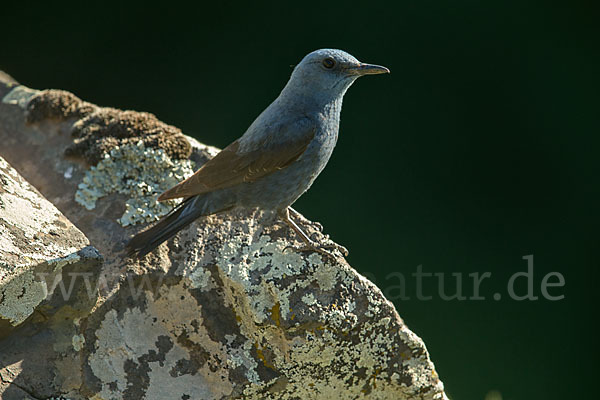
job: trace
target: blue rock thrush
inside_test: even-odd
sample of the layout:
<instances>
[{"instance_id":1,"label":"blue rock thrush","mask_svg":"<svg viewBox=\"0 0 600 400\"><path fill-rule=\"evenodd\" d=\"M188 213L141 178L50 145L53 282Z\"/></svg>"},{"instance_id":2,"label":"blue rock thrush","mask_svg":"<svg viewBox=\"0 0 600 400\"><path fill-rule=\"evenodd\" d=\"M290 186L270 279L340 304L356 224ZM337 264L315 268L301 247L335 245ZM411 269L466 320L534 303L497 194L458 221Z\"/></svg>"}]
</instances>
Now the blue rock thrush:
<instances>
[{"instance_id":1,"label":"blue rock thrush","mask_svg":"<svg viewBox=\"0 0 600 400\"><path fill-rule=\"evenodd\" d=\"M257 208L274 211L301 237L305 244L300 250L310 250L332 255L325 249L332 246L320 245L309 238L290 217L291 206L310 186L328 162L337 140L343 95L355 80L362 75L389 73L386 67L362 63L344 51L332 49L321 49L310 53L296 66L288 82L277 99L260 114L243 135L220 152L191 176L159 196L158 201L177 198L185 198L183 202L151 228L136 235L127 245L130 255L144 256L199 217L237 208Z\"/></svg>"}]
</instances>

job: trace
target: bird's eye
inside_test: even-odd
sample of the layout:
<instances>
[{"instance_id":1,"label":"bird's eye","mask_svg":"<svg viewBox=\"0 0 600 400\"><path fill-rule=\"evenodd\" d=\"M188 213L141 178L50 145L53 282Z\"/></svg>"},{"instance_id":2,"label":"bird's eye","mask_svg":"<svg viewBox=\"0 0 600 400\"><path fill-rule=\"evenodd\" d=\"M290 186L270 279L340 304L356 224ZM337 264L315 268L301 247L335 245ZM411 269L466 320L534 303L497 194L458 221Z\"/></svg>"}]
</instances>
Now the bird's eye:
<instances>
[{"instance_id":1,"label":"bird's eye","mask_svg":"<svg viewBox=\"0 0 600 400\"><path fill-rule=\"evenodd\" d=\"M328 69L332 69L335 65L336 63L334 62L336 61L331 58L325 58L322 63L324 67Z\"/></svg>"}]
</instances>

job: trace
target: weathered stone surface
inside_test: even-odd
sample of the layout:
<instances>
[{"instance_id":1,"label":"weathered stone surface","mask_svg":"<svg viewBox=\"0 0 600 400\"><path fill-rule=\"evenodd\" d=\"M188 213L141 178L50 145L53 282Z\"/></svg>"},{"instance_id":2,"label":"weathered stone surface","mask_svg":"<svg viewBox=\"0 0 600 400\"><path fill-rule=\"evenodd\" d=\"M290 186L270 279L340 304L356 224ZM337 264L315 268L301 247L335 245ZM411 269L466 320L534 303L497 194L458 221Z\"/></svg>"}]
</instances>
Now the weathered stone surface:
<instances>
[{"instance_id":1,"label":"weathered stone surface","mask_svg":"<svg viewBox=\"0 0 600 400\"><path fill-rule=\"evenodd\" d=\"M89 273L87 277L92 285L97 272L89 270L91 266L98 267L97 263L89 260L99 260L99 255L89 247L87 238L49 202L24 180L1 156L0 159L0 338L7 335L11 328L20 324L32 315L35 309L44 309L46 314L54 312L68 302L73 309L91 309L93 293L77 297L79 289L84 288L73 280L74 297L56 300L61 296L54 296L54 290L58 290L62 287L69 288L72 276L68 276L67 270L72 274L76 271Z\"/></svg>"},{"instance_id":2,"label":"weathered stone surface","mask_svg":"<svg viewBox=\"0 0 600 400\"><path fill-rule=\"evenodd\" d=\"M107 175L64 157L64 150L73 145L73 129L81 129L86 119L77 113L62 117L26 119L30 99L40 93L19 86L7 94L0 105L0 140L7 144L0 152L83 232L105 259L102 269L103 283L95 307L85 316L74 320L70 346L78 351L80 364L65 362L59 376L35 375L31 357L14 354L11 382L36 395L102 399L360 399L446 399L443 389L423 342L406 327L396 311L376 287L350 267L339 253L336 260L284 248L301 245L294 234L271 214L259 212L237 212L203 218L141 261L123 259L122 251L128 237L142 227L125 224L122 218L126 202L137 196L135 187L144 186L147 194L161 190L152 183L160 176L169 177L168 152L157 154L161 144L146 141L139 147L133 133L142 131L132 124L128 141L102 156L112 160L101 168L117 175L125 160L139 159L138 173L128 173L115 180L105 179ZM74 201L85 175L89 184L101 194L89 209ZM192 147L192 159L198 167L216 151L187 137ZM316 224L304 219L300 222L315 239L329 241ZM137 203L138 212L152 217L155 211L151 198ZM38 339L48 345L41 357L54 357L56 338ZM23 337L11 333L0 345L19 344ZM54 104L68 103L54 97Z\"/></svg>"},{"instance_id":3,"label":"weathered stone surface","mask_svg":"<svg viewBox=\"0 0 600 400\"><path fill-rule=\"evenodd\" d=\"M40 398L61 392L64 385L55 383L69 380L68 374L79 365L80 349L77 343L83 331L79 323L82 317L88 316L97 299L97 283L101 265L101 258L97 251L89 245L87 238L48 201L43 197L0 156L0 399Z\"/></svg>"}]
</instances>

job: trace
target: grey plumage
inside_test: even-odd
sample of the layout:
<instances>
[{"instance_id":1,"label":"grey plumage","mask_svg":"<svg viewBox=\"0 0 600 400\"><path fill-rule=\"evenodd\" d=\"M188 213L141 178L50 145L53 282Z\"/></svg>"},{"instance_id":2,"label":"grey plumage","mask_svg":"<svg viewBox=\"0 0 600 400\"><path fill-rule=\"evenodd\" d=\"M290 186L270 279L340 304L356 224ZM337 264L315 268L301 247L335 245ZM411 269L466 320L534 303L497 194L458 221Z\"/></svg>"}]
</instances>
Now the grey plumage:
<instances>
[{"instance_id":1,"label":"grey plumage","mask_svg":"<svg viewBox=\"0 0 600 400\"><path fill-rule=\"evenodd\" d=\"M386 68L362 63L349 54L340 50L322 49L308 54L295 68L290 79L277 99L260 114L243 135L202 167L192 176L161 195L158 200L182 197L186 200L172 212L152 227L134 237L128 245L130 253L136 253L141 256L149 252L199 217L237 207L266 209L275 211L300 235L307 245L306 249L328 253L311 241L288 216L288 208L309 188L328 162L337 141L340 116L343 96L352 83L361 75L389 72Z\"/></svg>"}]
</instances>

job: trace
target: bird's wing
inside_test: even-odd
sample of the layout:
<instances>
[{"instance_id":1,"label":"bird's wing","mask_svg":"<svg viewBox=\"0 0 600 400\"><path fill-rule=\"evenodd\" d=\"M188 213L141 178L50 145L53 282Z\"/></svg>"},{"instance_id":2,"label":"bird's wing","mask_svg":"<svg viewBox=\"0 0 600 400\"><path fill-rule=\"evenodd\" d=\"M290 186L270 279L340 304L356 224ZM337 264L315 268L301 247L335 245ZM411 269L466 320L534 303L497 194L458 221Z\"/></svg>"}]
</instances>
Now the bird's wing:
<instances>
[{"instance_id":1,"label":"bird's wing","mask_svg":"<svg viewBox=\"0 0 600 400\"><path fill-rule=\"evenodd\" d=\"M252 182L264 176L286 167L299 158L304 152L315 135L315 129L302 124L291 128L292 132L288 132L280 126L264 135L258 140L244 141L245 137L236 140L216 155L191 176L160 195L158 199L160 201L176 198L193 196L232 186L244 182Z\"/></svg>"}]
</instances>

